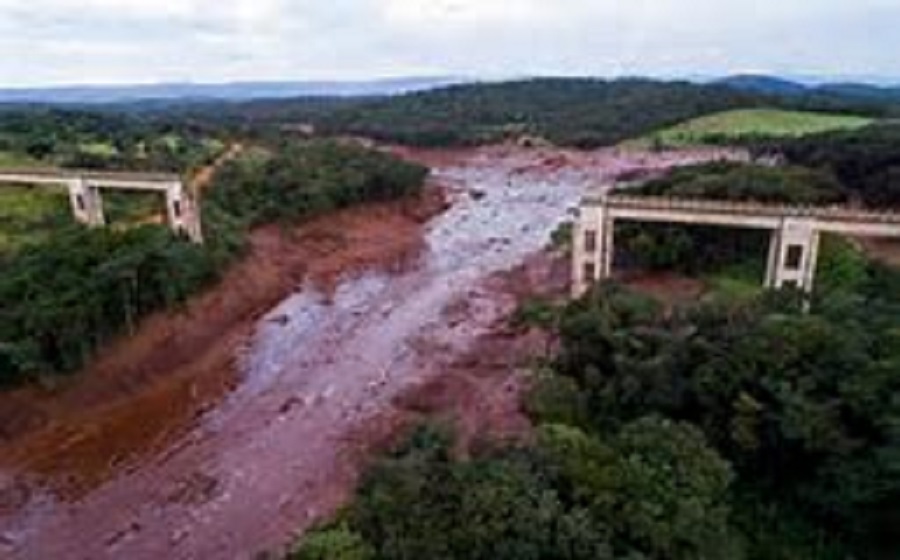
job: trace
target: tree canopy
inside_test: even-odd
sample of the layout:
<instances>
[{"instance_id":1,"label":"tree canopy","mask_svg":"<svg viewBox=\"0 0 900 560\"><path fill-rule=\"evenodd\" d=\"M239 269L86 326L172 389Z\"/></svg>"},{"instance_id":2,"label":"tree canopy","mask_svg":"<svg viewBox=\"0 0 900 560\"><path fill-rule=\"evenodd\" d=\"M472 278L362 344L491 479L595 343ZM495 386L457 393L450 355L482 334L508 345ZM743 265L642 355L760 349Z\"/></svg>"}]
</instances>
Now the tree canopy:
<instances>
[{"instance_id":1,"label":"tree canopy","mask_svg":"<svg viewBox=\"0 0 900 560\"><path fill-rule=\"evenodd\" d=\"M384 200L414 194L422 187L426 170L384 154L358 147L316 142L270 146L263 158L238 159L217 176L209 196L202 201L206 244L199 247L159 226L143 226L123 229L90 229L75 225L54 229L42 238L0 258L0 384L20 383L34 376L63 373L79 369L106 341L136 328L140 320L151 312L174 307L213 281L241 253L248 227L272 221L295 222L316 213L369 201Z\"/></svg>"},{"instance_id":2,"label":"tree canopy","mask_svg":"<svg viewBox=\"0 0 900 560\"><path fill-rule=\"evenodd\" d=\"M829 133L791 140L751 142L754 151L761 154L779 153L790 162L831 173L839 179L857 201L876 208L892 207L900 209L900 125L892 123L871 126L858 131Z\"/></svg>"}]
</instances>

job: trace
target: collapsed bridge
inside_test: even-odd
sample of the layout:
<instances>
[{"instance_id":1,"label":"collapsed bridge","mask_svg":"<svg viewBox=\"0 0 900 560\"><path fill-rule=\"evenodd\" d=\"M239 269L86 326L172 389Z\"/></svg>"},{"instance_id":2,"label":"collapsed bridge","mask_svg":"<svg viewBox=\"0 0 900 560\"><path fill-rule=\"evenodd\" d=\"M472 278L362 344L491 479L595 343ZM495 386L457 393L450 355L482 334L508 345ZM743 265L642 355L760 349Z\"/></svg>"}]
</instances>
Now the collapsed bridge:
<instances>
[{"instance_id":1,"label":"collapsed bridge","mask_svg":"<svg viewBox=\"0 0 900 560\"><path fill-rule=\"evenodd\" d=\"M195 202L186 190L180 176L172 174L106 172L58 169L5 169L0 172L0 184L12 184L32 186L63 186L67 188L73 215L77 221L92 227L99 227L106 224L100 189L111 189L141 191L154 191L164 194L166 201L167 222L174 232L185 235L195 243L203 243L200 213Z\"/></svg>"},{"instance_id":2,"label":"collapsed bridge","mask_svg":"<svg viewBox=\"0 0 900 560\"><path fill-rule=\"evenodd\" d=\"M814 283L821 233L833 233L863 237L900 237L900 214L893 212L875 212L840 206L799 206L655 197L640 197L603 194L584 198L574 230L572 295L579 298L596 282L611 277L615 251L615 223L619 221L719 226L767 230L771 232L771 237L765 286L776 289L794 287L809 293Z\"/></svg>"}]
</instances>

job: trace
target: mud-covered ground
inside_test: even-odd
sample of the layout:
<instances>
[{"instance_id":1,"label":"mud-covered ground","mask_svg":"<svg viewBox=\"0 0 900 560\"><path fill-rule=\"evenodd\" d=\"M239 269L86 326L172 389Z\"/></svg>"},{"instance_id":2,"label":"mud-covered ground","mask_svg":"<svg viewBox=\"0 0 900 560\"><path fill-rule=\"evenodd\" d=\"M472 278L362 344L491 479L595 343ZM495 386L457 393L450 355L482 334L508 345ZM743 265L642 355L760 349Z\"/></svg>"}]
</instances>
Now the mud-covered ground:
<instances>
[{"instance_id":1,"label":"mud-covered ground","mask_svg":"<svg viewBox=\"0 0 900 560\"><path fill-rule=\"evenodd\" d=\"M892 266L900 267L900 242L896 239L883 239L861 238L856 240L869 256Z\"/></svg>"},{"instance_id":2,"label":"mud-covered ground","mask_svg":"<svg viewBox=\"0 0 900 560\"><path fill-rule=\"evenodd\" d=\"M420 200L366 207L323 218L292 231L270 228L253 233L251 254L213 290L189 303L183 312L150 318L137 335L114 346L87 371L50 392L31 388L0 396L0 556L12 558L123 558L134 559L251 558L261 551L280 550L298 534L328 516L348 498L365 460L417 418L436 414L455 418L465 439L488 432L517 438L528 429L518 410L522 365L544 347L534 336L510 332L505 321L519 299L535 292L562 293L566 286L566 263L541 256L550 236L588 188L601 188L614 178L655 172L670 166L724 156L722 152L658 154L613 151L581 152L491 148L456 152L398 152L434 167L429 195Z\"/></svg>"}]
</instances>

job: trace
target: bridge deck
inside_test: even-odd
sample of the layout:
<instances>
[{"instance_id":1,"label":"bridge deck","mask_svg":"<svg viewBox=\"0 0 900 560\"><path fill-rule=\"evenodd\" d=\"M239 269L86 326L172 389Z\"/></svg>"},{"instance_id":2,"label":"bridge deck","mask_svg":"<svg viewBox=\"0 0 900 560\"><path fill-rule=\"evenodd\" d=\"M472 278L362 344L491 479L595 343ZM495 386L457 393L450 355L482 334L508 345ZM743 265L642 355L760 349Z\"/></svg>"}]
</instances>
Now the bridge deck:
<instances>
[{"instance_id":1,"label":"bridge deck","mask_svg":"<svg viewBox=\"0 0 900 560\"><path fill-rule=\"evenodd\" d=\"M610 209L614 217L626 219L706 224L734 225L769 229L777 227L785 219L805 219L814 220L820 229L833 232L893 236L900 236L900 214L892 210L882 212L839 206L800 206L660 197L644 197L615 195L604 197L589 197L585 204L601 206Z\"/></svg>"},{"instance_id":2,"label":"bridge deck","mask_svg":"<svg viewBox=\"0 0 900 560\"><path fill-rule=\"evenodd\" d=\"M64 182L80 179L98 182L109 181L119 183L129 182L148 183L169 183L181 181L180 175L172 173L130 172L121 172L58 168L5 168L0 171L0 181L9 180L20 182L32 178L41 182L46 182L57 180Z\"/></svg>"}]
</instances>

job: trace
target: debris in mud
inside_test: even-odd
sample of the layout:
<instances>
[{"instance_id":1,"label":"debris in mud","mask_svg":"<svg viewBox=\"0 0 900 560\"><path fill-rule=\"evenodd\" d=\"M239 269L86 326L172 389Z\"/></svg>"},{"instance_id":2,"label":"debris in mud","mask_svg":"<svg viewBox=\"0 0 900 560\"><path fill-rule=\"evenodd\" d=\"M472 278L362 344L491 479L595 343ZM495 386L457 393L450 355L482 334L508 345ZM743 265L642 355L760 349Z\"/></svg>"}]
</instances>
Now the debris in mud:
<instances>
[{"instance_id":1,"label":"debris in mud","mask_svg":"<svg viewBox=\"0 0 900 560\"><path fill-rule=\"evenodd\" d=\"M120 543L131 535L140 531L143 527L137 522L132 522L128 527L114 534L105 541L105 545L110 549Z\"/></svg>"},{"instance_id":2,"label":"debris in mud","mask_svg":"<svg viewBox=\"0 0 900 560\"><path fill-rule=\"evenodd\" d=\"M284 326L288 325L292 319L288 315L284 314L280 314L273 317L269 319L269 322L277 325Z\"/></svg>"},{"instance_id":3,"label":"debris in mud","mask_svg":"<svg viewBox=\"0 0 900 560\"><path fill-rule=\"evenodd\" d=\"M288 399L280 406L278 411L279 415L283 416L288 414L297 408L302 407L307 405L306 400L296 395L293 395Z\"/></svg>"},{"instance_id":4,"label":"debris in mud","mask_svg":"<svg viewBox=\"0 0 900 560\"><path fill-rule=\"evenodd\" d=\"M0 516L11 513L23 506L31 499L31 492L28 486L21 481L10 478L6 480L0 479Z\"/></svg>"},{"instance_id":5,"label":"debris in mud","mask_svg":"<svg viewBox=\"0 0 900 560\"><path fill-rule=\"evenodd\" d=\"M209 502L221 493L221 485L217 478L201 472L194 473L181 483L180 487L167 498L167 502L183 505L195 505Z\"/></svg>"},{"instance_id":6,"label":"debris in mud","mask_svg":"<svg viewBox=\"0 0 900 560\"><path fill-rule=\"evenodd\" d=\"M474 189L469 191L469 195L473 200L478 201L482 200L487 197L487 193L483 191L479 190L474 190Z\"/></svg>"}]
</instances>

